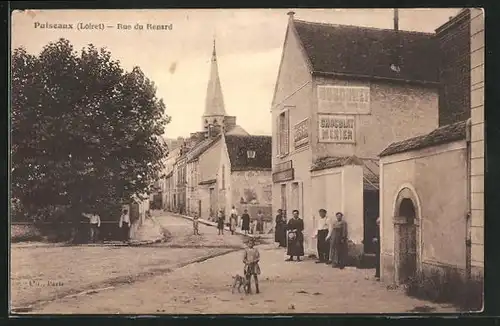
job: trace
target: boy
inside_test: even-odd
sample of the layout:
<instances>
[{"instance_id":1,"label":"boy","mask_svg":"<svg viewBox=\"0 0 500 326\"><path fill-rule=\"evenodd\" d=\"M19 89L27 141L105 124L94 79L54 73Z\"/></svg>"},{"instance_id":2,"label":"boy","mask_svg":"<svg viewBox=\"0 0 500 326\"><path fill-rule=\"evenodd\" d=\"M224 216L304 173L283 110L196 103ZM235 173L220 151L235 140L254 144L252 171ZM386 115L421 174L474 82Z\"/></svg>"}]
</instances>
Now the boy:
<instances>
[{"instance_id":1,"label":"boy","mask_svg":"<svg viewBox=\"0 0 500 326\"><path fill-rule=\"evenodd\" d=\"M196 214L193 219L193 231L194 235L199 235L198 227L199 221L198 222L198 217Z\"/></svg>"},{"instance_id":2,"label":"boy","mask_svg":"<svg viewBox=\"0 0 500 326\"><path fill-rule=\"evenodd\" d=\"M255 243L255 239L251 238L248 242L248 247L245 249L243 258L244 268L244 274L247 280L248 288L248 293L251 293L251 277L253 274L255 283L256 293L259 293L258 275L261 273L259 264L260 258L260 254L257 248L254 248Z\"/></svg>"}]
</instances>

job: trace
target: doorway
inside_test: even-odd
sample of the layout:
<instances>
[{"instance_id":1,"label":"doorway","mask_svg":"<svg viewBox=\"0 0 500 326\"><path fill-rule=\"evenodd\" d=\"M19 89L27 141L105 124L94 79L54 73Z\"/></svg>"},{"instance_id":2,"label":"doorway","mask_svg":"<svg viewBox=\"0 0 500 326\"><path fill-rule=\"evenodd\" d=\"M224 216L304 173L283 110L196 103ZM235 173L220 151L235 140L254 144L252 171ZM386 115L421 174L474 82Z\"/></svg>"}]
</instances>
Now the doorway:
<instances>
[{"instance_id":1,"label":"doorway","mask_svg":"<svg viewBox=\"0 0 500 326\"><path fill-rule=\"evenodd\" d=\"M364 220L363 226L364 230L364 242L363 240L364 253L369 254L376 254L376 245L373 241L373 238L377 236L377 227L376 220L379 214L379 190L365 190L363 196Z\"/></svg>"},{"instance_id":2,"label":"doorway","mask_svg":"<svg viewBox=\"0 0 500 326\"><path fill-rule=\"evenodd\" d=\"M397 228L398 250L399 262L397 267L398 271L398 279L399 283L407 283L412 277L416 276L417 270L417 229L416 220L417 216L414 202L409 198L403 198L399 206L397 215L399 223L396 224Z\"/></svg>"}]
</instances>

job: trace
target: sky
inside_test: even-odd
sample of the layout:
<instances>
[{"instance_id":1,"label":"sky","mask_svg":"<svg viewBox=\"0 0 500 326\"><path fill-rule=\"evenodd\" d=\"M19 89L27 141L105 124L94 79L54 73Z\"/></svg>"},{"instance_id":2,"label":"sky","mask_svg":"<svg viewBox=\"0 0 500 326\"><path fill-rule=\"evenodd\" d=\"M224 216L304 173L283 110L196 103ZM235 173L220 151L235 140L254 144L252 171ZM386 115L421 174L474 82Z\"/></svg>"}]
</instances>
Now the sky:
<instances>
[{"instance_id":1,"label":"sky","mask_svg":"<svg viewBox=\"0 0 500 326\"><path fill-rule=\"evenodd\" d=\"M157 96L163 99L166 105L166 113L172 117L171 123L166 126L165 136L170 138L183 137L201 129L214 36L216 40L218 65L225 105L226 114L237 116L237 123L252 135L271 135L271 119L270 108L278 71L288 19L287 11L294 10L296 19L309 21L383 28L393 28L393 9L169 9L123 10L69 10L17 11L12 14L11 31L12 48L24 47L29 53L38 54L45 45L62 37L69 40L77 51L89 44L108 49L115 60L119 60L124 69L129 70L138 65L157 87ZM399 9L399 26L401 30L432 32L459 12L457 8ZM87 24L104 24L104 30L76 30L78 23ZM46 24L73 24L74 29L44 29L39 26ZM148 30L145 24L162 25L171 25L171 29ZM131 29L117 29L117 24L130 25ZM137 24L145 26L142 30L134 29Z\"/></svg>"}]
</instances>

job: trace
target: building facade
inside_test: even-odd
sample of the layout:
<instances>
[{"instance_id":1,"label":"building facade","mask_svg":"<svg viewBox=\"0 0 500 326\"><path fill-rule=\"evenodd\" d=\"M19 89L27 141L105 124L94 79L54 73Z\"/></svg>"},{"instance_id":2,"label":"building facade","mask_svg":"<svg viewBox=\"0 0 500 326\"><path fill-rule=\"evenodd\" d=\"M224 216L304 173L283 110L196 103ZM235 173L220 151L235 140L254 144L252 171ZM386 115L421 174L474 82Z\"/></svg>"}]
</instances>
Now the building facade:
<instances>
[{"instance_id":1,"label":"building facade","mask_svg":"<svg viewBox=\"0 0 500 326\"><path fill-rule=\"evenodd\" d=\"M470 10L470 33L471 37L470 48L471 54L470 91L471 97L470 101L471 107L471 128L470 179L471 217L470 221L471 227L471 257L472 273L482 280L484 273L484 194L485 166L485 140L484 136L485 132L484 125L485 120L484 107L484 10L474 8Z\"/></svg>"},{"instance_id":2,"label":"building facade","mask_svg":"<svg viewBox=\"0 0 500 326\"><path fill-rule=\"evenodd\" d=\"M470 34L470 11L467 9L460 11L455 17L451 17L448 22L436 29L436 38L438 42L440 52L439 59L439 79L441 84L439 98L439 125L442 126L454 123L460 121L466 121L470 116L470 70L471 58L470 47L471 43Z\"/></svg>"},{"instance_id":3,"label":"building facade","mask_svg":"<svg viewBox=\"0 0 500 326\"><path fill-rule=\"evenodd\" d=\"M384 282L401 284L406 283L418 275L425 275L429 277L436 272L442 275L454 273L463 277L466 270L468 204L467 200L468 162L467 123L464 121L438 128L427 135L393 143L381 153L380 168L381 192L381 277ZM444 166L447 173L442 173Z\"/></svg>"},{"instance_id":4,"label":"building facade","mask_svg":"<svg viewBox=\"0 0 500 326\"><path fill-rule=\"evenodd\" d=\"M218 166L216 183L218 191L218 206L226 212L226 218L229 218L228 214L234 206L240 214L246 209L252 218L256 217L259 211L263 213L267 222L272 220L272 188L271 156L272 136L236 135L223 135L221 139L221 152Z\"/></svg>"},{"instance_id":5,"label":"building facade","mask_svg":"<svg viewBox=\"0 0 500 326\"><path fill-rule=\"evenodd\" d=\"M375 221L378 215L378 153L392 141L426 133L438 127L438 65L424 59L437 53L438 48L432 34L307 22L297 20L290 14L272 106L272 121L273 211L279 208L286 210L289 216L293 209L298 209L305 224L306 252L316 252L316 242L312 239L319 208L326 208L331 216L338 211L343 212L349 225L350 239L356 252L373 251L369 244L361 245L365 238L371 239L375 231Z\"/></svg>"},{"instance_id":6,"label":"building facade","mask_svg":"<svg viewBox=\"0 0 500 326\"><path fill-rule=\"evenodd\" d=\"M457 114L450 115L450 107L443 105L438 109L446 111L439 116L453 117L457 122L443 126L424 136L393 143L381 153L380 167L381 193L381 275L384 282L412 284L412 279L417 281L422 289L428 290L428 284L432 284L432 291L438 295L448 295L447 300L466 298L471 309L480 309L483 298L484 262L484 45L484 18L482 9L463 9L456 17L469 20L461 24L471 28L466 34L470 36L470 70L462 72L470 76L463 80L469 80L469 92L456 103ZM470 105L469 118L464 122L463 103Z\"/></svg>"}]
</instances>

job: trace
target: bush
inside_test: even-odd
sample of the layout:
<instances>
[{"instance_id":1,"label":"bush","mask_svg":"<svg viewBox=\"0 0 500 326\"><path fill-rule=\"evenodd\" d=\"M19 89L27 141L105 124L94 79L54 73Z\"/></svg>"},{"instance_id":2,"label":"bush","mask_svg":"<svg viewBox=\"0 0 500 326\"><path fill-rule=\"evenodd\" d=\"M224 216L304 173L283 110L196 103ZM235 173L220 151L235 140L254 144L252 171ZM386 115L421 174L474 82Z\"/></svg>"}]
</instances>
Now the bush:
<instances>
[{"instance_id":1,"label":"bush","mask_svg":"<svg viewBox=\"0 0 500 326\"><path fill-rule=\"evenodd\" d=\"M466 281L462 273L456 269L443 269L431 268L430 271L419 274L408 281L405 286L405 290L407 295L421 299L441 303L445 302L454 304L462 310L472 311L481 309L482 305L483 292L482 281L475 279Z\"/></svg>"}]
</instances>

